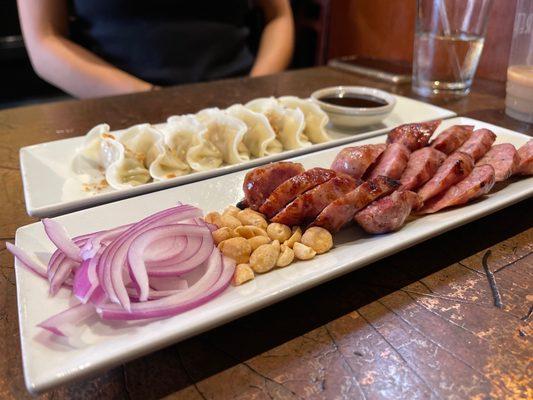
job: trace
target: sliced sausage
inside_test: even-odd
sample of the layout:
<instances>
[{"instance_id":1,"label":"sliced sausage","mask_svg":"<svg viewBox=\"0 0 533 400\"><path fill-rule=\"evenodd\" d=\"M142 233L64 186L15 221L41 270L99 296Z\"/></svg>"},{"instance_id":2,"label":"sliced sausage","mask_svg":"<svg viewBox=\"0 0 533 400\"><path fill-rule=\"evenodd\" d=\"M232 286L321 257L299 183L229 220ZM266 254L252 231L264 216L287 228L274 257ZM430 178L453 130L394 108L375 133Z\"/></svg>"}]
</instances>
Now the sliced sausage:
<instances>
[{"instance_id":1,"label":"sliced sausage","mask_svg":"<svg viewBox=\"0 0 533 400\"><path fill-rule=\"evenodd\" d=\"M337 199L324 208L315 220L312 225L322 227L328 230L332 233L336 232L353 219L354 214L373 201L382 196L390 193L399 187L399 182L384 176L380 176L365 182L343 196Z\"/></svg>"},{"instance_id":2,"label":"sliced sausage","mask_svg":"<svg viewBox=\"0 0 533 400\"><path fill-rule=\"evenodd\" d=\"M516 170L520 163L520 158L516 149L511 143L503 143L495 145L478 161L476 165L486 165L484 164L492 165L495 171L496 177L496 183L508 179Z\"/></svg>"},{"instance_id":3,"label":"sliced sausage","mask_svg":"<svg viewBox=\"0 0 533 400\"><path fill-rule=\"evenodd\" d=\"M520 162L515 172L520 175L533 175L533 139L532 139L518 149L518 154L520 158Z\"/></svg>"},{"instance_id":4,"label":"sliced sausage","mask_svg":"<svg viewBox=\"0 0 533 400\"><path fill-rule=\"evenodd\" d=\"M375 234L381 234L391 232L397 230L402 227L412 210L418 208L420 204L420 200L417 194L411 191L397 191L372 203L361 211L355 214L354 220L368 233Z\"/></svg>"},{"instance_id":5,"label":"sliced sausage","mask_svg":"<svg viewBox=\"0 0 533 400\"><path fill-rule=\"evenodd\" d=\"M310 169L287 180L280 184L269 196L258 210L269 218L270 218L276 214L299 195L331 179L337 175L333 170L318 167Z\"/></svg>"},{"instance_id":6,"label":"sliced sausage","mask_svg":"<svg viewBox=\"0 0 533 400\"><path fill-rule=\"evenodd\" d=\"M370 171L368 178L372 179L378 176L386 176L392 179L400 179L400 178L408 163L410 152L407 147L399 143L394 143L389 145L381 155L375 166Z\"/></svg>"},{"instance_id":7,"label":"sliced sausage","mask_svg":"<svg viewBox=\"0 0 533 400\"><path fill-rule=\"evenodd\" d=\"M300 195L270 220L273 222L281 223L289 226L302 225L306 225L314 220L326 206L346 193L354 189L359 182L348 176L343 174L317 186Z\"/></svg>"},{"instance_id":8,"label":"sliced sausage","mask_svg":"<svg viewBox=\"0 0 533 400\"><path fill-rule=\"evenodd\" d=\"M461 145L461 147L457 150L462 152L468 154L473 157L475 161L479 160L489 150L496 139L496 135L488 129L479 129L473 132L469 139Z\"/></svg>"},{"instance_id":9,"label":"sliced sausage","mask_svg":"<svg viewBox=\"0 0 533 400\"><path fill-rule=\"evenodd\" d=\"M422 186L418 193L422 202L425 202L432 197L447 190L451 186L460 181L470 174L474 166L474 161L472 157L462 152L456 152L448 156L432 178Z\"/></svg>"},{"instance_id":10,"label":"sliced sausage","mask_svg":"<svg viewBox=\"0 0 533 400\"><path fill-rule=\"evenodd\" d=\"M450 188L440 196L434 197L425 204L419 213L426 214L433 213L448 207L464 204L489 192L495 183L496 180L494 168L490 165L481 165L474 168L469 176Z\"/></svg>"},{"instance_id":11,"label":"sliced sausage","mask_svg":"<svg viewBox=\"0 0 533 400\"><path fill-rule=\"evenodd\" d=\"M371 144L369 145L365 145L343 148L337 155L331 166L331 169L337 172L347 174L355 179L359 179L376 160L386 148L386 144Z\"/></svg>"},{"instance_id":12,"label":"sliced sausage","mask_svg":"<svg viewBox=\"0 0 533 400\"><path fill-rule=\"evenodd\" d=\"M412 153L409 158L408 164L401 177L400 181L401 185L399 190L416 190L431 178L446 158L445 154L431 147L425 147Z\"/></svg>"},{"instance_id":13,"label":"sliced sausage","mask_svg":"<svg viewBox=\"0 0 533 400\"><path fill-rule=\"evenodd\" d=\"M400 143L407 147L410 151L414 151L426 146L434 132L441 122L440 120L421 123L416 123L400 125L389 132L387 139L387 143Z\"/></svg>"},{"instance_id":14,"label":"sliced sausage","mask_svg":"<svg viewBox=\"0 0 533 400\"><path fill-rule=\"evenodd\" d=\"M256 168L246 174L243 184L243 189L245 196L244 203L249 207L257 211L275 188L288 179L305 171L302 164L290 162L277 162Z\"/></svg>"},{"instance_id":15,"label":"sliced sausage","mask_svg":"<svg viewBox=\"0 0 533 400\"><path fill-rule=\"evenodd\" d=\"M470 125L454 125L444 130L431 142L430 146L446 154L450 154L459 148L465 141L469 139L473 131L474 126Z\"/></svg>"}]
</instances>

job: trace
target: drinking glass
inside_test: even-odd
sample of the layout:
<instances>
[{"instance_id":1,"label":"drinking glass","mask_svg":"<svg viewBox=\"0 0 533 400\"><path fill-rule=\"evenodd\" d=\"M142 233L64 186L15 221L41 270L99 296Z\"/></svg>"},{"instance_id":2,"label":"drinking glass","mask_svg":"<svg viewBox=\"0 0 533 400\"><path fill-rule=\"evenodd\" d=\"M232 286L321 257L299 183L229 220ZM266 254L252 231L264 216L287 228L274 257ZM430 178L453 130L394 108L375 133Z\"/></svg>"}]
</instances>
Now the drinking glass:
<instances>
[{"instance_id":1,"label":"drinking glass","mask_svg":"<svg viewBox=\"0 0 533 400\"><path fill-rule=\"evenodd\" d=\"M506 98L506 114L516 119L526 122L533 123L533 0L519 0L517 3L515 20L513 30L513 38L507 73Z\"/></svg>"},{"instance_id":2,"label":"drinking glass","mask_svg":"<svg viewBox=\"0 0 533 400\"><path fill-rule=\"evenodd\" d=\"M450 97L463 96L469 93L472 82L483 47L488 16L492 0L417 0L417 12L414 48L413 73L412 87L414 91L423 96L441 96Z\"/></svg>"}]
</instances>

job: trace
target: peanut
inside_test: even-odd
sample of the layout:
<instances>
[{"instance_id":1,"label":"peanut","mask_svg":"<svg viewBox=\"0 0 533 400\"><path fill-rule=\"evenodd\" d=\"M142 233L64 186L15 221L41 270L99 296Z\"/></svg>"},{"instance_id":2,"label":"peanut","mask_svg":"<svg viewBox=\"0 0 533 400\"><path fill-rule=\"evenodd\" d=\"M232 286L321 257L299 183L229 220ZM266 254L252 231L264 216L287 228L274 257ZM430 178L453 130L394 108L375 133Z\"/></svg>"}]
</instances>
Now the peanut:
<instances>
[{"instance_id":1,"label":"peanut","mask_svg":"<svg viewBox=\"0 0 533 400\"><path fill-rule=\"evenodd\" d=\"M247 263L250 257L252 250L251 246L245 238L239 237L235 237L223 241L219 243L218 247L222 254L235 260L237 264Z\"/></svg>"},{"instance_id":2,"label":"peanut","mask_svg":"<svg viewBox=\"0 0 533 400\"><path fill-rule=\"evenodd\" d=\"M223 241L233 237L233 232L230 228L226 227L222 227L212 232L212 234L215 244L217 245Z\"/></svg>"},{"instance_id":3,"label":"peanut","mask_svg":"<svg viewBox=\"0 0 533 400\"><path fill-rule=\"evenodd\" d=\"M289 239L285 240L283 244L284 244L289 247L292 248L295 242L297 242L301 241L302 233L302 229L298 226L292 228L292 234Z\"/></svg>"},{"instance_id":4,"label":"peanut","mask_svg":"<svg viewBox=\"0 0 533 400\"><path fill-rule=\"evenodd\" d=\"M250 265L254 272L261 273L267 272L274 268L279 255L279 249L275 245L269 244L263 244L253 251L250 257Z\"/></svg>"},{"instance_id":5,"label":"peanut","mask_svg":"<svg viewBox=\"0 0 533 400\"><path fill-rule=\"evenodd\" d=\"M235 287L242 284L253 279L255 277L254 273L249 264L244 263L242 264L238 264L236 267L232 281L232 283Z\"/></svg>"},{"instance_id":6,"label":"peanut","mask_svg":"<svg viewBox=\"0 0 533 400\"><path fill-rule=\"evenodd\" d=\"M316 255L316 251L309 247L299 242L296 242L293 247L294 254L297 259L302 260L307 260L311 259Z\"/></svg>"},{"instance_id":7,"label":"peanut","mask_svg":"<svg viewBox=\"0 0 533 400\"><path fill-rule=\"evenodd\" d=\"M281 245L280 254L276 262L276 266L279 267L284 267L289 265L294 259L294 251L289 247L285 245Z\"/></svg>"},{"instance_id":8,"label":"peanut","mask_svg":"<svg viewBox=\"0 0 533 400\"><path fill-rule=\"evenodd\" d=\"M251 245L252 251L256 249L260 246L264 244L267 244L271 242L270 238L267 236L255 236L253 237L248 239L248 243Z\"/></svg>"},{"instance_id":9,"label":"peanut","mask_svg":"<svg viewBox=\"0 0 533 400\"><path fill-rule=\"evenodd\" d=\"M301 243L315 250L317 254L321 254L327 252L332 248L333 244L333 239L331 233L325 229L320 227L311 227L306 230L301 239Z\"/></svg>"},{"instance_id":10,"label":"peanut","mask_svg":"<svg viewBox=\"0 0 533 400\"><path fill-rule=\"evenodd\" d=\"M278 223L270 223L267 228L267 232L271 239L274 240L278 240L279 242L283 242L291 237L291 230L288 226Z\"/></svg>"}]
</instances>

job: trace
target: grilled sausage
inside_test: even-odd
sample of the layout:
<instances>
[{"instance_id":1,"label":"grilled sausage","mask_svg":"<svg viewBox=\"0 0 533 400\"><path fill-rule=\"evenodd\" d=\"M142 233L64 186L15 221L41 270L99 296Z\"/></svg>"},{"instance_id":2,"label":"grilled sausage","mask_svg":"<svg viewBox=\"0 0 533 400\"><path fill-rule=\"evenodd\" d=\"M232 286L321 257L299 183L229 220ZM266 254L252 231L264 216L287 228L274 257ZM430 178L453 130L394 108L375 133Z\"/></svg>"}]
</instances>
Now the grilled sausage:
<instances>
[{"instance_id":1,"label":"grilled sausage","mask_svg":"<svg viewBox=\"0 0 533 400\"><path fill-rule=\"evenodd\" d=\"M414 151L426 146L434 132L441 122L441 120L433 121L421 123L416 123L400 125L389 132L387 139L387 143L400 143L407 147L410 151Z\"/></svg>"},{"instance_id":2,"label":"grilled sausage","mask_svg":"<svg viewBox=\"0 0 533 400\"><path fill-rule=\"evenodd\" d=\"M412 210L420 207L420 201L418 195L411 191L395 191L395 192L372 203L361 211L355 214L354 220L367 232L373 234L381 234L391 232L397 230L402 227Z\"/></svg>"},{"instance_id":3,"label":"grilled sausage","mask_svg":"<svg viewBox=\"0 0 533 400\"><path fill-rule=\"evenodd\" d=\"M502 144L494 145L477 163L476 165L483 165L487 164L492 166L495 169L496 183L507 179L514 173L519 166L520 162L520 158L516 149L511 143L504 143Z\"/></svg>"},{"instance_id":4,"label":"grilled sausage","mask_svg":"<svg viewBox=\"0 0 533 400\"><path fill-rule=\"evenodd\" d=\"M430 144L430 146L446 154L450 154L456 150L471 136L474 127L471 125L454 125L442 131Z\"/></svg>"},{"instance_id":5,"label":"grilled sausage","mask_svg":"<svg viewBox=\"0 0 533 400\"><path fill-rule=\"evenodd\" d=\"M394 143L389 145L381 155L375 166L370 171L368 178L372 179L378 176L386 176L392 179L400 179L400 178L408 163L410 152L407 147L399 143Z\"/></svg>"},{"instance_id":6,"label":"grilled sausage","mask_svg":"<svg viewBox=\"0 0 533 400\"><path fill-rule=\"evenodd\" d=\"M333 170L321 168L312 168L287 180L279 185L269 196L259 209L259 211L270 218L276 214L299 195L310 189L331 179L337 175Z\"/></svg>"},{"instance_id":7,"label":"grilled sausage","mask_svg":"<svg viewBox=\"0 0 533 400\"><path fill-rule=\"evenodd\" d=\"M367 170L376 160L386 148L386 144L372 144L368 145L364 145L344 148L337 155L331 166L331 169L340 173L345 173L355 179L361 178Z\"/></svg>"},{"instance_id":8,"label":"grilled sausage","mask_svg":"<svg viewBox=\"0 0 533 400\"><path fill-rule=\"evenodd\" d=\"M474 131L468 140L462 144L458 151L468 154L473 157L475 161L479 160L489 150L496 139L496 135L491 131L487 129L479 129Z\"/></svg>"},{"instance_id":9,"label":"grilled sausage","mask_svg":"<svg viewBox=\"0 0 533 400\"><path fill-rule=\"evenodd\" d=\"M341 229L344 225L352 220L355 213L373 201L382 196L390 193L399 187L399 182L395 180L382 176L377 176L379 177L366 181L353 190L335 200L326 207L322 211L315 220L312 225L322 227L333 233Z\"/></svg>"},{"instance_id":10,"label":"grilled sausage","mask_svg":"<svg viewBox=\"0 0 533 400\"><path fill-rule=\"evenodd\" d=\"M422 202L426 202L430 198L446 190L451 186L460 181L470 174L474 166L474 161L472 157L464 153L456 152L448 156L432 178L422 186L422 188L417 192Z\"/></svg>"},{"instance_id":11,"label":"grilled sausage","mask_svg":"<svg viewBox=\"0 0 533 400\"><path fill-rule=\"evenodd\" d=\"M243 184L243 189L245 196L244 202L249 207L257 211L275 188L288 179L298 174L302 173L304 169L302 165L298 163L286 162L278 162L255 168L246 174Z\"/></svg>"},{"instance_id":12,"label":"grilled sausage","mask_svg":"<svg viewBox=\"0 0 533 400\"><path fill-rule=\"evenodd\" d=\"M445 154L431 147L425 147L412 153L409 158L408 164L401 177L400 181L401 185L399 190L416 190L431 178L446 158Z\"/></svg>"},{"instance_id":13,"label":"grilled sausage","mask_svg":"<svg viewBox=\"0 0 533 400\"><path fill-rule=\"evenodd\" d=\"M439 196L434 197L425 204L420 213L425 214L433 213L448 207L464 204L489 192L495 183L495 169L490 165L486 165L477 166L472 170L471 174Z\"/></svg>"},{"instance_id":14,"label":"grilled sausage","mask_svg":"<svg viewBox=\"0 0 533 400\"><path fill-rule=\"evenodd\" d=\"M519 148L518 153L520 158L520 162L515 172L520 175L533 175L533 138L525 144Z\"/></svg>"},{"instance_id":15,"label":"grilled sausage","mask_svg":"<svg viewBox=\"0 0 533 400\"><path fill-rule=\"evenodd\" d=\"M306 225L314 220L326 206L346 193L354 189L359 182L348 176L343 174L334 178L311 189L300 195L271 219L271 221L284 224L289 226L300 225Z\"/></svg>"}]
</instances>

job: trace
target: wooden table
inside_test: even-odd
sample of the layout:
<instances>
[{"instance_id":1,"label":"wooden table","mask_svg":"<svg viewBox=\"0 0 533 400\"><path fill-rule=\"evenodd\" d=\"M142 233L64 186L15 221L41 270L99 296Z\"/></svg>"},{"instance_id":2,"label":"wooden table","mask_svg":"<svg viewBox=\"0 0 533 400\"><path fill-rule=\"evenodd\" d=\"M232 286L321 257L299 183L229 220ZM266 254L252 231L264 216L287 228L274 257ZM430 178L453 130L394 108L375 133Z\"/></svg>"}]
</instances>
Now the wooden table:
<instances>
[{"instance_id":1,"label":"wooden table","mask_svg":"<svg viewBox=\"0 0 533 400\"><path fill-rule=\"evenodd\" d=\"M114 369L91 379L60 388L41 397L47 399L86 398L110 399L115 398L152 399L164 397L193 399L274 398L420 399L437 398L532 398L532 327L530 318L533 301L533 200L525 201L248 316ZM91 100L62 102L0 111L0 239L0 399L30 399L23 382L16 305L16 291L12 257L7 253L3 240L13 240L16 228L34 221L25 213L17 150L22 146L79 135L98 123L106 121L115 129L146 121L161 122L169 115L193 112L208 106L224 107L262 96L290 94L304 96L321 87L342 84L375 86L395 93L412 96L409 86L393 86L327 68L313 68L256 79L239 79L170 88L157 92ZM504 116L504 84L479 80L468 97L450 103L434 102L465 115L533 135L533 127ZM503 304L497 308L487 276L493 274ZM483 255L487 257L488 274L482 263Z\"/></svg>"}]
</instances>

